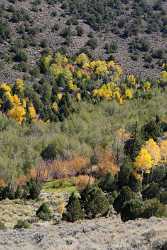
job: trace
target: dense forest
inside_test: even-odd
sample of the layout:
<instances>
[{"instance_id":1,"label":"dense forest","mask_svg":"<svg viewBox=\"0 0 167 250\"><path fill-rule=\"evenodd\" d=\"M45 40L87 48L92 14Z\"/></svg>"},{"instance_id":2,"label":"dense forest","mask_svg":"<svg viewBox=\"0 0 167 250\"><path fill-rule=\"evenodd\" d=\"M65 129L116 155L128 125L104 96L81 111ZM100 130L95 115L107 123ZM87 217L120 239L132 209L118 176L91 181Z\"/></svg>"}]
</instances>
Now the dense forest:
<instances>
[{"instance_id":1,"label":"dense forest","mask_svg":"<svg viewBox=\"0 0 167 250\"><path fill-rule=\"evenodd\" d=\"M3 0L0 9L0 150L0 200L20 198L24 200L38 199L41 191L55 192L59 188L66 187L70 196L65 210L62 211L62 218L69 221L111 214L111 206L120 214L123 221L140 217L147 218L151 216L166 217L167 213L167 66L167 8L166 1L151 1L105 0L101 1L41 0L26 1L12 0ZM52 214L47 204L43 203L35 213L41 220L51 220Z\"/></svg>"}]
</instances>

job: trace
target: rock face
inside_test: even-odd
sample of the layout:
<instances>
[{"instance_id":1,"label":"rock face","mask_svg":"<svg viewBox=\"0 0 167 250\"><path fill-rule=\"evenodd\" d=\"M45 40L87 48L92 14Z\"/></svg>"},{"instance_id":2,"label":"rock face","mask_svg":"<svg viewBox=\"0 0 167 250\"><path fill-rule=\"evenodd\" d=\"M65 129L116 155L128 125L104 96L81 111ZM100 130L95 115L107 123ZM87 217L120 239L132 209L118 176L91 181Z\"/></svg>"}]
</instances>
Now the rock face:
<instances>
[{"instance_id":1,"label":"rock face","mask_svg":"<svg viewBox=\"0 0 167 250\"><path fill-rule=\"evenodd\" d=\"M167 219L151 218L146 220L142 219L139 219L135 221L129 221L125 223L122 222L118 216L114 216L107 218L102 218L91 220L86 220L75 223L69 223L63 222L57 225L52 225L46 224L34 226L32 229L24 230L12 230L0 231L0 250L134 250L167 250Z\"/></svg>"}]
</instances>

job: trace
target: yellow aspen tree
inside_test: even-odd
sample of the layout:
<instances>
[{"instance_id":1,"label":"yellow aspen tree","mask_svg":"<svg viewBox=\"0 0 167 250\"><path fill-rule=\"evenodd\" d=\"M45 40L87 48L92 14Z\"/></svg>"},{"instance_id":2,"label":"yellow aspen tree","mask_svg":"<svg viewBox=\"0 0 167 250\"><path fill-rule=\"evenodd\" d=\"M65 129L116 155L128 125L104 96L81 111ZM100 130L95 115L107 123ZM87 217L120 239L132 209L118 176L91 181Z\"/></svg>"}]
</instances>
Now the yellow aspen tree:
<instances>
[{"instance_id":1,"label":"yellow aspen tree","mask_svg":"<svg viewBox=\"0 0 167 250\"><path fill-rule=\"evenodd\" d=\"M87 55L84 53L82 53L76 57L76 63L80 65L85 65L83 64L89 63L89 59Z\"/></svg>"},{"instance_id":2,"label":"yellow aspen tree","mask_svg":"<svg viewBox=\"0 0 167 250\"><path fill-rule=\"evenodd\" d=\"M163 83L167 83L167 71L162 71L160 74L160 78Z\"/></svg>"},{"instance_id":3,"label":"yellow aspen tree","mask_svg":"<svg viewBox=\"0 0 167 250\"><path fill-rule=\"evenodd\" d=\"M28 106L29 115L31 120L35 120L37 118L37 114L34 106L32 105L34 104L30 104L29 108Z\"/></svg>"},{"instance_id":4,"label":"yellow aspen tree","mask_svg":"<svg viewBox=\"0 0 167 250\"><path fill-rule=\"evenodd\" d=\"M128 88L125 90L125 95L127 99L132 99L133 97L133 93L132 89Z\"/></svg>"},{"instance_id":5,"label":"yellow aspen tree","mask_svg":"<svg viewBox=\"0 0 167 250\"><path fill-rule=\"evenodd\" d=\"M8 116L14 119L20 124L22 123L25 118L26 112L23 106L21 105L15 105L12 109L8 111Z\"/></svg>"},{"instance_id":6,"label":"yellow aspen tree","mask_svg":"<svg viewBox=\"0 0 167 250\"><path fill-rule=\"evenodd\" d=\"M128 82L132 85L136 85L137 81L134 75L130 74L132 75L128 75L127 78Z\"/></svg>"},{"instance_id":7,"label":"yellow aspen tree","mask_svg":"<svg viewBox=\"0 0 167 250\"><path fill-rule=\"evenodd\" d=\"M160 162L161 158L160 148L158 144L152 139L150 139L146 142L145 147L145 149L149 152L151 156L153 161L153 165L156 165Z\"/></svg>"},{"instance_id":8,"label":"yellow aspen tree","mask_svg":"<svg viewBox=\"0 0 167 250\"><path fill-rule=\"evenodd\" d=\"M143 147L142 147L138 155L135 160L134 165L136 170L140 170L144 173L145 171L145 173L149 173L153 166L153 161L151 156L149 152Z\"/></svg>"}]
</instances>

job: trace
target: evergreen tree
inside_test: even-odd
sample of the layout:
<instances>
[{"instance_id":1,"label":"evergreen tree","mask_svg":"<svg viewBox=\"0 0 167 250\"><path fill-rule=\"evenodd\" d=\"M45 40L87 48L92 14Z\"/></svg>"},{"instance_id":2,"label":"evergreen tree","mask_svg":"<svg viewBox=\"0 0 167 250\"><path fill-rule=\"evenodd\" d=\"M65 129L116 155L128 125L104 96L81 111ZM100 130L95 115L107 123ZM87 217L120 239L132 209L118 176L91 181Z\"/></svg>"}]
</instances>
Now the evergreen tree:
<instances>
[{"instance_id":1,"label":"evergreen tree","mask_svg":"<svg viewBox=\"0 0 167 250\"><path fill-rule=\"evenodd\" d=\"M74 193L72 193L69 199L68 203L66 207L66 211L63 215L63 219L67 220L68 221L73 222L84 218L84 213L81 207L80 200L76 194Z\"/></svg>"},{"instance_id":2,"label":"evergreen tree","mask_svg":"<svg viewBox=\"0 0 167 250\"><path fill-rule=\"evenodd\" d=\"M89 217L87 218L94 218L98 216L104 216L108 213L110 206L109 202L102 189L96 186L88 186L81 194L82 206L84 207L86 215Z\"/></svg>"}]
</instances>

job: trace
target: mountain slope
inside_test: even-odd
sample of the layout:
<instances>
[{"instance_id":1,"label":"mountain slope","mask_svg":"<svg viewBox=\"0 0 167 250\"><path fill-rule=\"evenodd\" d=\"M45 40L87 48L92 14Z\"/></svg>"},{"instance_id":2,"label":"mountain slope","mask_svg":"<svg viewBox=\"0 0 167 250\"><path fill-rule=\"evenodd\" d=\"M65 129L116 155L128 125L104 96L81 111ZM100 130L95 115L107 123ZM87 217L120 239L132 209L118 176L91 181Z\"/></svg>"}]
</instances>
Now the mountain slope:
<instances>
[{"instance_id":1,"label":"mountain slope","mask_svg":"<svg viewBox=\"0 0 167 250\"><path fill-rule=\"evenodd\" d=\"M75 54L81 50L86 51L94 57L115 57L122 66L125 72L135 73L142 76L152 77L157 75L163 62L167 61L167 5L165 1L158 1L154 0L146 1L134 1L120 0L113 1L109 0L95 1L85 1L81 0L77 1L66 0L62 1L54 0L27 0L23 1L15 0L1 0L0 23L0 81L11 81L21 75L30 76L35 63L43 50L50 49L55 52L58 48L69 54Z\"/></svg>"}]
</instances>

